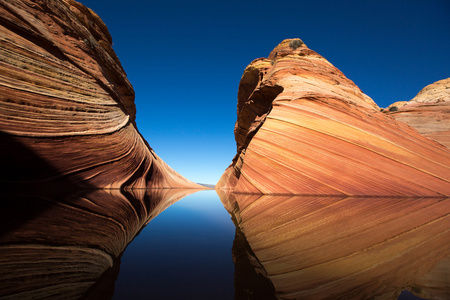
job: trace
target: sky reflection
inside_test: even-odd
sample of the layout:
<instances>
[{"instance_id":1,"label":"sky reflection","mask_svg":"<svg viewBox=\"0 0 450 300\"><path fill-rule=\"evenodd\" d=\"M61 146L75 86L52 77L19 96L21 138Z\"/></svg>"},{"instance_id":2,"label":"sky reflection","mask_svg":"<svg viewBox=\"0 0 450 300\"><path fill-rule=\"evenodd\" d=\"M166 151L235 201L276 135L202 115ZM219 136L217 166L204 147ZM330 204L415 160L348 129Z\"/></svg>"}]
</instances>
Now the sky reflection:
<instances>
[{"instance_id":1,"label":"sky reflection","mask_svg":"<svg viewBox=\"0 0 450 300\"><path fill-rule=\"evenodd\" d=\"M235 227L214 190L195 193L184 198L172 205L150 222L128 247L124 253L121 260L120 273L115 285L114 299L232 299L234 291L234 281L233 277L234 269L231 252L235 231Z\"/></svg>"}]
</instances>

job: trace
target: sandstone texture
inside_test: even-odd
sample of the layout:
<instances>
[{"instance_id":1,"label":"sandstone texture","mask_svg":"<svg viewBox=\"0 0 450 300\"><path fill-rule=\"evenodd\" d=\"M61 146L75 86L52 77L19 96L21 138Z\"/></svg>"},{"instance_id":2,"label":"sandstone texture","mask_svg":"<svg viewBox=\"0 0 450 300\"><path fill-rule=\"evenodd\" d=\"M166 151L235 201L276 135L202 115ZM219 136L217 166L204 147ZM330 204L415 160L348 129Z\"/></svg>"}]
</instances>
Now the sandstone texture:
<instances>
[{"instance_id":1,"label":"sandstone texture","mask_svg":"<svg viewBox=\"0 0 450 300\"><path fill-rule=\"evenodd\" d=\"M235 283L235 287L246 286L239 293L245 295L240 299L261 299L254 296L253 286L247 282L252 267L255 280L263 284L263 277L271 281L263 286L257 286L257 290L269 291L264 299L397 299L403 289L407 289L427 299L447 299L449 295L450 275L449 263L450 251L448 245L450 241L450 199L386 197L373 198L355 197L294 196L256 195L219 192L223 203L232 216L238 228L233 250L236 266L236 277L244 283ZM238 244L237 240L243 240L243 234L248 243L248 250Z\"/></svg>"},{"instance_id":2,"label":"sandstone texture","mask_svg":"<svg viewBox=\"0 0 450 300\"><path fill-rule=\"evenodd\" d=\"M96 190L62 194L50 194L31 191L9 195L0 195L0 299L112 299L115 281L120 270L120 257L127 246L144 226L170 205L197 190L193 189L134 189L127 192L116 190Z\"/></svg>"},{"instance_id":3,"label":"sandstone texture","mask_svg":"<svg viewBox=\"0 0 450 300\"><path fill-rule=\"evenodd\" d=\"M409 101L403 101L394 103L384 110L384 112L398 120L403 122L418 130L422 134L450 148L450 77L436 82L427 86L418 93L416 97Z\"/></svg>"},{"instance_id":4,"label":"sandstone texture","mask_svg":"<svg viewBox=\"0 0 450 300\"><path fill-rule=\"evenodd\" d=\"M284 40L267 57L254 60L245 70L239 86L235 135L237 146L237 153L232 163L222 176L215 188L230 190L236 193L265 194L337 195L396 196L435 196L450 195L450 151L442 145L425 137L407 125L383 114L378 106L341 72L324 58L310 49L300 39Z\"/></svg>"},{"instance_id":5,"label":"sandstone texture","mask_svg":"<svg viewBox=\"0 0 450 300\"><path fill-rule=\"evenodd\" d=\"M6 185L34 182L42 184L61 179L85 183L94 188L164 188L199 187L174 171L156 155L136 129L135 116L134 91L112 47L112 39L105 24L92 10L73 0L0 0L0 124L2 168L1 182Z\"/></svg>"}]
</instances>

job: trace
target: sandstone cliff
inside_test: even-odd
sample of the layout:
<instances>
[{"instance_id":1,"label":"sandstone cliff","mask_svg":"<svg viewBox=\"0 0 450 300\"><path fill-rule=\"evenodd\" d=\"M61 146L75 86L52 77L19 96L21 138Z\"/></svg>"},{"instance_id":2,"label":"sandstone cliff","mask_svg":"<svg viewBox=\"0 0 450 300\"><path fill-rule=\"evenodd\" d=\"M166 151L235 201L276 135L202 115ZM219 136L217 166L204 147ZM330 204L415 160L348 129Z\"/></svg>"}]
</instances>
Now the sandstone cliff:
<instances>
[{"instance_id":1,"label":"sandstone cliff","mask_svg":"<svg viewBox=\"0 0 450 300\"><path fill-rule=\"evenodd\" d=\"M445 147L423 136L408 126L380 112L380 108L341 72L324 58L310 49L298 39L284 41L273 50L268 57L254 60L245 70L239 86L235 135L237 146L237 154L217 185L217 189L230 189L237 193L274 194L350 195L438 196L450 194L450 151Z\"/></svg>"},{"instance_id":2,"label":"sandstone cliff","mask_svg":"<svg viewBox=\"0 0 450 300\"><path fill-rule=\"evenodd\" d=\"M0 151L2 159L2 184L33 182L41 184L61 180L82 183L93 188L136 188L199 187L174 171L155 154L136 129L135 118L134 91L112 47L112 40L107 28L100 18L91 10L74 0L0 0L0 133L2 141Z\"/></svg>"},{"instance_id":3,"label":"sandstone cliff","mask_svg":"<svg viewBox=\"0 0 450 300\"><path fill-rule=\"evenodd\" d=\"M418 93L416 97L409 101L404 101L393 103L383 111L396 119L405 123L416 129L422 134L439 142L450 149L450 77L436 82L427 86Z\"/></svg>"}]
</instances>

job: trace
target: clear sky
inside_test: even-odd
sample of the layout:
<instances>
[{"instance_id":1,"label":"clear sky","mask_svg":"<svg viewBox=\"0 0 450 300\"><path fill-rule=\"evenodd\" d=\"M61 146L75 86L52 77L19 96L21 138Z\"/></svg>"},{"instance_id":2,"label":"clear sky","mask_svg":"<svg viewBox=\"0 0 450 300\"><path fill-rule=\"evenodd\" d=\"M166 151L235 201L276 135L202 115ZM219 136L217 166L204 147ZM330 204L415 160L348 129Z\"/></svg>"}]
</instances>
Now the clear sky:
<instances>
[{"instance_id":1,"label":"clear sky","mask_svg":"<svg viewBox=\"0 0 450 300\"><path fill-rule=\"evenodd\" d=\"M233 132L236 119L237 89L243 70L255 58L266 57L275 46L285 38L301 38L309 48L321 54L352 80L382 108L396 101L410 100L425 86L438 80L450 77L450 0L342 0L274 1L260 0L218 1L194 0L188 1L78 0L98 14L107 25L113 38L113 46L136 92L137 124L140 131L158 155L173 168L187 178L199 183L216 183L234 156L236 149Z\"/></svg>"}]
</instances>

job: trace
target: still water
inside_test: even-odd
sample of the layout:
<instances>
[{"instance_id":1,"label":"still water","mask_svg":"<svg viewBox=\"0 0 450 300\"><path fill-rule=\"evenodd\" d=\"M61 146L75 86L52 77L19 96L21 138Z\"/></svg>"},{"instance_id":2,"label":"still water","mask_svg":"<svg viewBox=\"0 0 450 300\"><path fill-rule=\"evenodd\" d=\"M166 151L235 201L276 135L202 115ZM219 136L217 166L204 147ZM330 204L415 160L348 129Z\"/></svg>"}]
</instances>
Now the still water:
<instances>
[{"instance_id":1,"label":"still water","mask_svg":"<svg viewBox=\"0 0 450 300\"><path fill-rule=\"evenodd\" d=\"M173 189L120 191L116 190L62 191L29 191L25 190L0 197L0 299L270 299L450 299L450 199L428 198L421 199L237 195L222 193L218 196L213 190L203 191Z\"/></svg>"},{"instance_id":2,"label":"still water","mask_svg":"<svg viewBox=\"0 0 450 300\"><path fill-rule=\"evenodd\" d=\"M127 248L122 257L120 267L120 272L115 285L114 299L233 299L234 287L234 266L231 253L235 232L235 227L215 191L210 190L197 192L182 199L170 206L149 223Z\"/></svg>"},{"instance_id":3,"label":"still water","mask_svg":"<svg viewBox=\"0 0 450 300\"><path fill-rule=\"evenodd\" d=\"M401 290L411 290L418 296L430 299L450 299L450 199L438 198L391 198L387 197L369 198L358 197L245 195L223 194L221 199L227 209L232 214L238 228L235 243L241 249L233 249L235 253L245 253L236 259L235 288L241 299L308 299L411 299L412 294Z\"/></svg>"}]
</instances>

